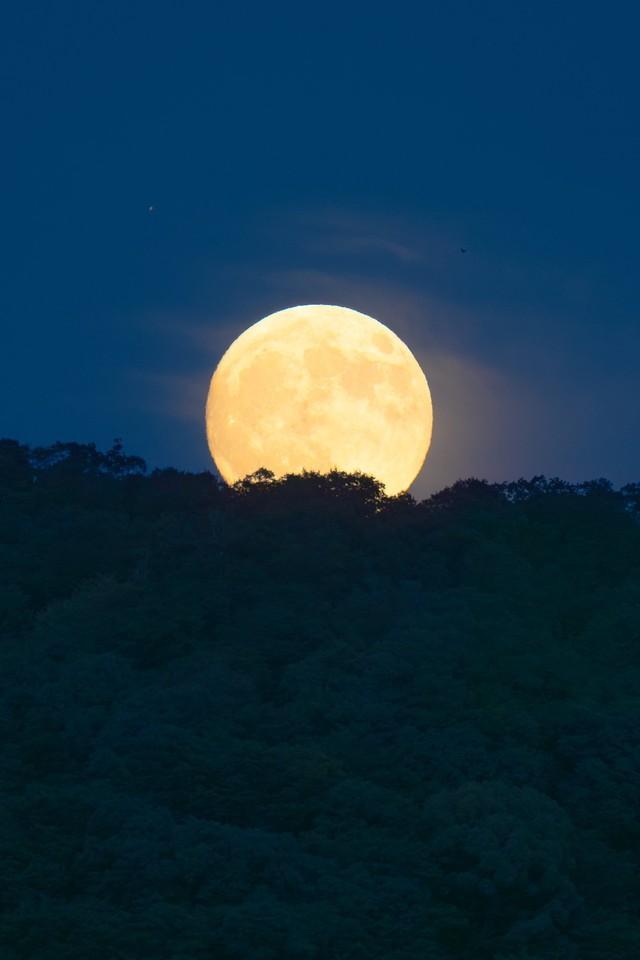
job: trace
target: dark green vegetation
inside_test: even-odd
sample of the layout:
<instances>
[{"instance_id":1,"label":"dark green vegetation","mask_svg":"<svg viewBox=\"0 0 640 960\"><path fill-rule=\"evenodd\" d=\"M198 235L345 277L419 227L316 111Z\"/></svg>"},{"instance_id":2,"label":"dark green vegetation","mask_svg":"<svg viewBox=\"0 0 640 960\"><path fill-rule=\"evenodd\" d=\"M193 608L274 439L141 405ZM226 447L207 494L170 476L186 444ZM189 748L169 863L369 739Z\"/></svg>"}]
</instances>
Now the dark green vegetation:
<instances>
[{"instance_id":1,"label":"dark green vegetation","mask_svg":"<svg viewBox=\"0 0 640 960\"><path fill-rule=\"evenodd\" d=\"M152 473L116 445L107 455L77 444L33 451L7 440L0 444L1 716L1 955L4 960L503 960L638 960L640 946L640 486L616 492L604 481L574 486L540 478L506 485L464 481L418 505L407 496L386 500L370 478L337 474L274 481L264 474L225 490L208 474Z\"/></svg>"}]
</instances>

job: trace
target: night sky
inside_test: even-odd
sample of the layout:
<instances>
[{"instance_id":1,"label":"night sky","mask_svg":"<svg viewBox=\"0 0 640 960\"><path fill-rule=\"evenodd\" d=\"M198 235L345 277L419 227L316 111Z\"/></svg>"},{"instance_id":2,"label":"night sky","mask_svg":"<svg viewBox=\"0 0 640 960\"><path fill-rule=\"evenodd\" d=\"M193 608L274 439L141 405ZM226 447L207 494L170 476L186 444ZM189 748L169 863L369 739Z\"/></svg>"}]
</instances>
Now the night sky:
<instances>
[{"instance_id":1,"label":"night sky","mask_svg":"<svg viewBox=\"0 0 640 960\"><path fill-rule=\"evenodd\" d=\"M434 395L435 430L431 453L413 491L419 497L468 475L501 481L541 473L576 480L605 476L617 484L640 479L638 368L640 348L638 35L640 14L635 3L472 2L409 4L257 4L120 0L34 3L12 3L0 29L2 375L0 379L0 434L34 445L74 439L107 447L116 436L153 466L212 469L204 432L203 409L209 378L225 347L247 326L274 310L300 303L336 303L369 313L401 335L423 366Z\"/></svg>"}]
</instances>

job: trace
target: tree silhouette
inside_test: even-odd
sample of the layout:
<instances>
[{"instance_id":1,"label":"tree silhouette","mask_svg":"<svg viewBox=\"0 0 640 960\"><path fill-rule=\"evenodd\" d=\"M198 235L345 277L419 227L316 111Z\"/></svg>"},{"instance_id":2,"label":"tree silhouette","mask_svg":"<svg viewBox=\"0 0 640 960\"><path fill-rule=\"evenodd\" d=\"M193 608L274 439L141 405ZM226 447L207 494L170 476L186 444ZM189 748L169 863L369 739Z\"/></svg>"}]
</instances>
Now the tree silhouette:
<instances>
[{"instance_id":1,"label":"tree silhouette","mask_svg":"<svg viewBox=\"0 0 640 960\"><path fill-rule=\"evenodd\" d=\"M208 473L153 470L117 442L104 454L92 444L60 443L34 450L11 439L0 442L0 766L3 788L0 822L0 943L7 960L129 960L370 960L636 960L640 952L640 830L640 567L639 484L616 490L604 479L575 484L539 476L496 485L471 477L417 504L409 494L389 498L373 477L336 471L275 477L264 469L228 488Z\"/></svg>"}]
</instances>

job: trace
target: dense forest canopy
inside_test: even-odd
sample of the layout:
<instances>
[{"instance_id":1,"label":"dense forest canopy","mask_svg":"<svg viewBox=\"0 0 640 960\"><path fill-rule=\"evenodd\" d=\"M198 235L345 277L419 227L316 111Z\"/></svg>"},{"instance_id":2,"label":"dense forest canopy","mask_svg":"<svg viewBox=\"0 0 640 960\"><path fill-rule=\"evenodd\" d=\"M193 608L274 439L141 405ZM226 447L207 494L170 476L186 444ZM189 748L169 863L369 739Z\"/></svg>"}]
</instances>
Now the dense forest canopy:
<instances>
[{"instance_id":1,"label":"dense forest canopy","mask_svg":"<svg viewBox=\"0 0 640 960\"><path fill-rule=\"evenodd\" d=\"M638 960L640 943L640 484L615 490L604 480L574 485L541 477L498 485L467 479L418 504L408 494L388 499L373 478L337 473L276 479L264 470L228 489L211 475L147 469L118 442L104 454L88 443L32 449L7 439L0 442L1 871L0 955L7 960L523 960Z\"/></svg>"}]
</instances>

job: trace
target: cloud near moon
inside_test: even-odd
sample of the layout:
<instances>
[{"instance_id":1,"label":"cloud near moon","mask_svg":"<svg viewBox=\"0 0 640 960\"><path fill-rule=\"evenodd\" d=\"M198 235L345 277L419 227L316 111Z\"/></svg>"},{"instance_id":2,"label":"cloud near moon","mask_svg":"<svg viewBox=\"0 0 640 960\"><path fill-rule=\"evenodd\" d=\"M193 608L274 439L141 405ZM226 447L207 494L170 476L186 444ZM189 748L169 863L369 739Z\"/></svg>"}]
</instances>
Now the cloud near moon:
<instances>
[{"instance_id":1,"label":"cloud near moon","mask_svg":"<svg viewBox=\"0 0 640 960\"><path fill-rule=\"evenodd\" d=\"M224 479L231 483L264 466L277 476L309 470L327 472L333 468L371 474L383 482L389 495L407 489L418 474L429 448L432 429L431 395L424 373L408 347L388 327L359 312L338 306L310 305L281 310L252 325L234 341L224 355L212 377L206 407L206 426L210 451Z\"/></svg>"}]
</instances>

